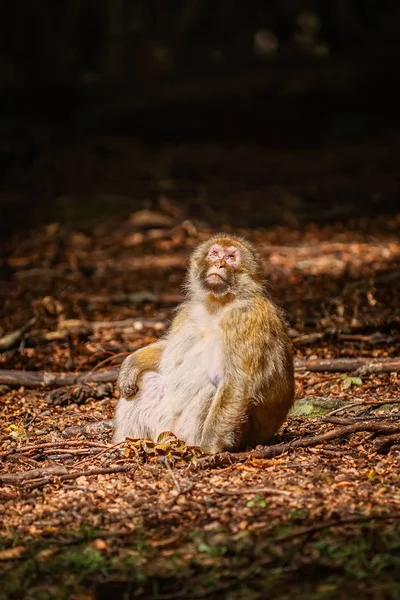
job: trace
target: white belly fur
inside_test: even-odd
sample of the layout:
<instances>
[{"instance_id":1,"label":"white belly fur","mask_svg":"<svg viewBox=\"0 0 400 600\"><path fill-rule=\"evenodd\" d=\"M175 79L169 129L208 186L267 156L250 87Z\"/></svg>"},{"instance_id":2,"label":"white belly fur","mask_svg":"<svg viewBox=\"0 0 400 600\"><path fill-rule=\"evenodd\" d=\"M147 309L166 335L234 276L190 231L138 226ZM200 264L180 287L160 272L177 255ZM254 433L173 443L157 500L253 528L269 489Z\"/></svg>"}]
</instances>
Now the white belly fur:
<instances>
[{"instance_id":1,"label":"white belly fur","mask_svg":"<svg viewBox=\"0 0 400 600\"><path fill-rule=\"evenodd\" d=\"M122 441L126 437L149 438L156 441L161 432L170 431L189 445L199 445L201 441L202 427L213 398L223 378L223 370L219 322L221 315L211 315L198 305L193 307L185 328L169 335L158 372L148 372L143 375L139 392L134 399L126 400L122 397L117 405L114 442Z\"/></svg>"},{"instance_id":2,"label":"white belly fur","mask_svg":"<svg viewBox=\"0 0 400 600\"><path fill-rule=\"evenodd\" d=\"M216 391L216 385L222 377L222 367L217 329L204 335L193 327L193 331L188 330L186 335L171 336L163 358L159 370L165 381L165 394L160 404L158 414L158 428L157 435L163 431L172 431L178 438L183 439L188 445L196 445L200 444L201 426Z\"/></svg>"}]
</instances>

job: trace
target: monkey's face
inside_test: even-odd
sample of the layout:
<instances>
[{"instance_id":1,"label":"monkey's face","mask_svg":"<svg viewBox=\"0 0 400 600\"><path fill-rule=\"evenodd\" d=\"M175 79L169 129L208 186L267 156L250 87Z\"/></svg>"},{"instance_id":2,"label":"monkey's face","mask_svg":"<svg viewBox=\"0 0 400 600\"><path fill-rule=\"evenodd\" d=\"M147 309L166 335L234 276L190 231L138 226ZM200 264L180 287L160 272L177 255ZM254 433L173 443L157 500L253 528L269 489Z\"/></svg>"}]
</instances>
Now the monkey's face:
<instances>
[{"instance_id":1,"label":"monkey's face","mask_svg":"<svg viewBox=\"0 0 400 600\"><path fill-rule=\"evenodd\" d=\"M213 244L206 255L202 276L204 286L209 290L218 294L224 293L231 289L234 283L235 274L241 262L241 257L239 249L235 246L224 246L217 244Z\"/></svg>"},{"instance_id":2,"label":"monkey's face","mask_svg":"<svg viewBox=\"0 0 400 600\"><path fill-rule=\"evenodd\" d=\"M260 294L262 290L260 261L253 247L245 239L232 235L222 234L214 236L209 240L199 245L195 250L191 258L187 288L191 294L200 298L204 292L211 293L215 298L230 296L237 297L247 297L253 294Z\"/></svg>"}]
</instances>

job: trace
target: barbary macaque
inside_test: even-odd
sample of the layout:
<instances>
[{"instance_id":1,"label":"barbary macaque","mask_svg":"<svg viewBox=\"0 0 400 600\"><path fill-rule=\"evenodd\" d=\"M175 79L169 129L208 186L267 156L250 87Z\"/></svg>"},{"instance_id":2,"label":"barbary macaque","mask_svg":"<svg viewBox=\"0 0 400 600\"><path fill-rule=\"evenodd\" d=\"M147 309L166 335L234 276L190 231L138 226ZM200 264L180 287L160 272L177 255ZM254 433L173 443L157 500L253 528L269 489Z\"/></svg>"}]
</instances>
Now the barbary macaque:
<instances>
[{"instance_id":1,"label":"barbary macaque","mask_svg":"<svg viewBox=\"0 0 400 600\"><path fill-rule=\"evenodd\" d=\"M251 244L242 238L231 235L219 234L198 246L191 257L186 286L187 298L179 307L168 332L162 339L135 352L125 359L120 370L118 385L121 396L116 410L114 442L120 442L127 437L157 439L162 432L171 432L188 445L200 446L205 452L214 453L226 450L232 451L268 442L283 423L293 402L294 384L292 351L286 327L278 309L263 291L259 256Z\"/></svg>"}]
</instances>

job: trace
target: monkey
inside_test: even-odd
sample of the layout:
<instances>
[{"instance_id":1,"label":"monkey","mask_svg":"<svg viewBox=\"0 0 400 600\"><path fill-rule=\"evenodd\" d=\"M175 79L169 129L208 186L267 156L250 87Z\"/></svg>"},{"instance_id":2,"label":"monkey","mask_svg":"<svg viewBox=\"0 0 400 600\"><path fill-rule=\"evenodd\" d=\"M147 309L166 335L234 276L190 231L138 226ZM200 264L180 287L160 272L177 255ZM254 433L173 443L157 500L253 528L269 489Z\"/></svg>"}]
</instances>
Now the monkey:
<instances>
[{"instance_id":1,"label":"monkey","mask_svg":"<svg viewBox=\"0 0 400 600\"><path fill-rule=\"evenodd\" d=\"M261 262L256 250L247 240L235 235L217 234L199 245L191 256L185 285L186 299L179 307L168 331L163 338L129 355L122 364L117 382L120 398L116 409L114 443L122 441L127 437L151 439L155 441L162 432L171 432L188 445L199 446L204 452L212 454L227 450L235 451L268 443L283 423L294 400L294 380L292 347L281 312L263 289Z\"/></svg>"}]
</instances>

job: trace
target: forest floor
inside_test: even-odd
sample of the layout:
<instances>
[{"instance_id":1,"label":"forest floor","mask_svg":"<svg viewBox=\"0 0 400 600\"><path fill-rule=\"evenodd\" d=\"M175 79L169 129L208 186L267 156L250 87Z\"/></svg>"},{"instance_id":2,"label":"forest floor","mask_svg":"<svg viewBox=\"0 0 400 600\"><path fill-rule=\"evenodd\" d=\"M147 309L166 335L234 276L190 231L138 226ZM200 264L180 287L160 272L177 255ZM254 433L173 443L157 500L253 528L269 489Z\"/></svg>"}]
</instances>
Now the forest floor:
<instances>
[{"instance_id":1,"label":"forest floor","mask_svg":"<svg viewBox=\"0 0 400 600\"><path fill-rule=\"evenodd\" d=\"M24 379L21 370L56 373L111 373L128 353L157 339L165 329L179 300L188 257L194 246L219 228L241 234L255 243L261 255L267 286L274 300L286 311L297 360L318 361L325 358L386 359L400 357L400 216L363 217L315 225L298 223L290 214L283 225L239 228L228 212L235 210L231 199L221 209L194 216L164 193L155 209L113 217L52 223L15 231L2 253L0 301L0 368L13 371L13 381L0 378L0 598L64 599L147 598L162 600L223 597L231 600L271 598L327 599L348 598L399 598L400 534L399 458L400 454L400 375L396 372L306 370L296 365L296 395L307 409L291 414L274 442L294 444L270 459L254 453L238 460L211 463L192 452L173 447L143 449L131 442L112 446L110 424L118 397L111 377L94 383L85 374L80 382L62 386L47 379L41 386ZM336 431L338 436L317 438L309 447L295 447L295 441ZM352 432L342 428L361 423ZM371 424L368 431L361 430L365 421ZM278 215L281 193L274 207ZM293 198L283 208L291 209Z\"/></svg>"}]
</instances>

